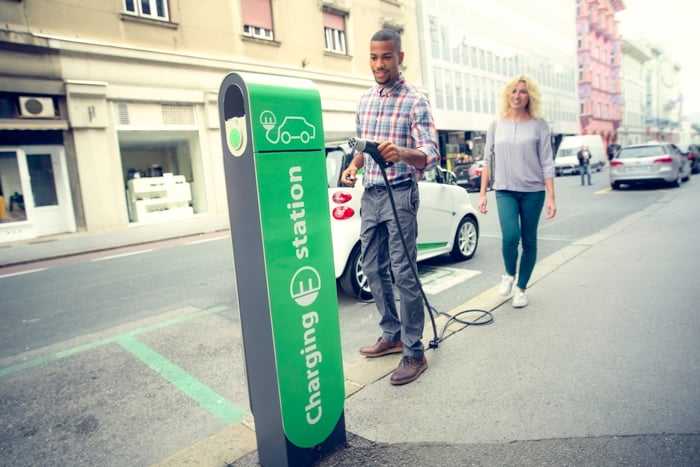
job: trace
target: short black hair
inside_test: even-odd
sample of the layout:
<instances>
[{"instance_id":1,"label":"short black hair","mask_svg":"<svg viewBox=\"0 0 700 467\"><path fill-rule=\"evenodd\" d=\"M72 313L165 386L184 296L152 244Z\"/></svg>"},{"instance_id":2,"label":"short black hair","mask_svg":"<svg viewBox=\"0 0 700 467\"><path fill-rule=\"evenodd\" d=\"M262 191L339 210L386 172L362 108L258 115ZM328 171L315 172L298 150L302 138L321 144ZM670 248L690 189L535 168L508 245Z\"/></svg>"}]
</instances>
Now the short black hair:
<instances>
[{"instance_id":1,"label":"short black hair","mask_svg":"<svg viewBox=\"0 0 700 467\"><path fill-rule=\"evenodd\" d=\"M370 41L394 41L397 47L399 52L401 51L401 37L398 31L394 29L390 28L383 28L375 33L372 37Z\"/></svg>"}]
</instances>

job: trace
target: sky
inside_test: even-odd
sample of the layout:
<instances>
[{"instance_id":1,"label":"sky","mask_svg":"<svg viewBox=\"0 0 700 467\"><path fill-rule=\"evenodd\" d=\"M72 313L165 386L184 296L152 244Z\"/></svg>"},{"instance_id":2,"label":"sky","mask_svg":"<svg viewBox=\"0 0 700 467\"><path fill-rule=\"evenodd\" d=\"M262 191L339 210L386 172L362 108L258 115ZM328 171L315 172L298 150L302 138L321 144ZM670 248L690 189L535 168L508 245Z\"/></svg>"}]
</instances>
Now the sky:
<instances>
[{"instance_id":1,"label":"sky","mask_svg":"<svg viewBox=\"0 0 700 467\"><path fill-rule=\"evenodd\" d=\"M680 85L683 98L683 114L687 117L696 114L700 120L700 50L700 36L697 31L700 20L700 0L624 0L625 9L617 14L616 18L619 22L619 31L623 37L645 39L662 47L675 63L681 67L680 76Z\"/></svg>"}]
</instances>

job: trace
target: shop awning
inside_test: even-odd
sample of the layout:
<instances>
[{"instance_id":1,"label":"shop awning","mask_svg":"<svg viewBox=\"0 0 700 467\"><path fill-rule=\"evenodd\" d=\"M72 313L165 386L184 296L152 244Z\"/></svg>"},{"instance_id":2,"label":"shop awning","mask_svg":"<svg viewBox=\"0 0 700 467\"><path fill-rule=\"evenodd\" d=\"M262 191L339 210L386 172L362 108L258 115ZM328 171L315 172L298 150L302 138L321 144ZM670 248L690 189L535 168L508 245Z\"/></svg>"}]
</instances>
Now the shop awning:
<instances>
[{"instance_id":1,"label":"shop awning","mask_svg":"<svg viewBox=\"0 0 700 467\"><path fill-rule=\"evenodd\" d=\"M0 130L66 130L69 128L67 120L59 119L0 119Z\"/></svg>"}]
</instances>

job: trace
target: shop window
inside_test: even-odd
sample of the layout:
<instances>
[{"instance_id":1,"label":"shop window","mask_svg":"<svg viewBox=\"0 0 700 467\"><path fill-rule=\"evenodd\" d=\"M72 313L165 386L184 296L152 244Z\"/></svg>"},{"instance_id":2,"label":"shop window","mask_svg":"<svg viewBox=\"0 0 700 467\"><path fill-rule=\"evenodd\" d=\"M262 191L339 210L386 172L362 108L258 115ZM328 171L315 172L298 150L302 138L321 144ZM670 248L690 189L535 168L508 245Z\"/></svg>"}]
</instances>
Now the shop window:
<instances>
[{"instance_id":1,"label":"shop window","mask_svg":"<svg viewBox=\"0 0 700 467\"><path fill-rule=\"evenodd\" d=\"M272 17L272 10L270 0L241 0L241 11L243 23L243 35L249 37L271 41L274 40Z\"/></svg>"},{"instance_id":2,"label":"shop window","mask_svg":"<svg viewBox=\"0 0 700 467\"><path fill-rule=\"evenodd\" d=\"M17 153L13 151L2 151L0 154L0 223L23 221L27 220L24 203L24 199L19 171Z\"/></svg>"},{"instance_id":3,"label":"shop window","mask_svg":"<svg viewBox=\"0 0 700 467\"><path fill-rule=\"evenodd\" d=\"M325 50L331 52L341 54L346 54L345 23L345 16L340 14L324 11L323 15L325 42Z\"/></svg>"},{"instance_id":4,"label":"shop window","mask_svg":"<svg viewBox=\"0 0 700 467\"><path fill-rule=\"evenodd\" d=\"M152 19L163 20L169 20L168 8L167 7L167 0L124 0L125 10L127 13Z\"/></svg>"}]
</instances>

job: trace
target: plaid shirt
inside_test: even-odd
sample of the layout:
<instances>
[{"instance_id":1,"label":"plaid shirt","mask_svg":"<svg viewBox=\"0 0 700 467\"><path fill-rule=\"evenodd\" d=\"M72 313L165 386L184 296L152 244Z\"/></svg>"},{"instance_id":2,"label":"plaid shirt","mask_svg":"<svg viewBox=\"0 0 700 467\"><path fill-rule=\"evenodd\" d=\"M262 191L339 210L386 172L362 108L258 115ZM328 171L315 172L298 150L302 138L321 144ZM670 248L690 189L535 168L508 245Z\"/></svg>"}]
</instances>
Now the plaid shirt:
<instances>
[{"instance_id":1,"label":"plaid shirt","mask_svg":"<svg viewBox=\"0 0 700 467\"><path fill-rule=\"evenodd\" d=\"M421 150L426 156L426 166L423 170L428 170L435 166L439 161L438 140L429 102L425 96L413 85L407 82L401 75L399 80L387 89L377 85L366 92L360 99L356 116L356 133L361 138L374 142L390 141L397 146ZM388 180L391 185L415 178L416 168L403 161L401 161L385 169ZM369 155L365 154L364 163L363 182L364 186L385 185L379 166Z\"/></svg>"}]
</instances>

